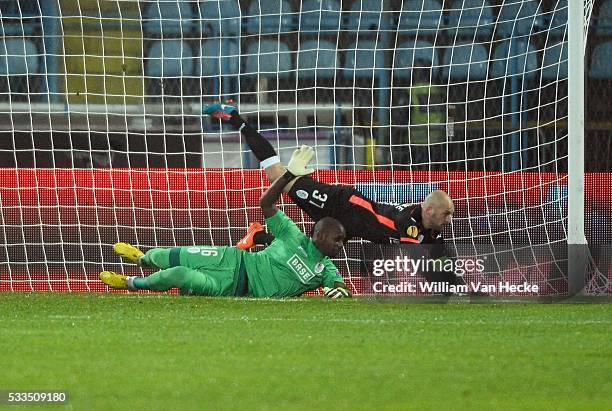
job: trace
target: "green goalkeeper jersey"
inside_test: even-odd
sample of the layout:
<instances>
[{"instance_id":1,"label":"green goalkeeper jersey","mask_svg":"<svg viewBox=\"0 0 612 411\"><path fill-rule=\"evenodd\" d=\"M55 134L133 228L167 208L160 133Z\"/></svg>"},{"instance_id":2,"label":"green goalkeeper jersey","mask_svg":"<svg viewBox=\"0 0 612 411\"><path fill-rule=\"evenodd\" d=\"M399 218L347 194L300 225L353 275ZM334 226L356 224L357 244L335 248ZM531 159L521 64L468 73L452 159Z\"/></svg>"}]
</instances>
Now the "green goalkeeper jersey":
<instances>
[{"instance_id":1,"label":"green goalkeeper jersey","mask_svg":"<svg viewBox=\"0 0 612 411\"><path fill-rule=\"evenodd\" d=\"M248 277L248 294L255 297L286 297L299 295L322 286L333 287L335 282L344 282L334 264L316 248L311 238L307 237L287 215L278 209L275 215L265 220L269 231L275 236L275 240L264 250L256 253L244 253L243 259Z\"/></svg>"}]
</instances>

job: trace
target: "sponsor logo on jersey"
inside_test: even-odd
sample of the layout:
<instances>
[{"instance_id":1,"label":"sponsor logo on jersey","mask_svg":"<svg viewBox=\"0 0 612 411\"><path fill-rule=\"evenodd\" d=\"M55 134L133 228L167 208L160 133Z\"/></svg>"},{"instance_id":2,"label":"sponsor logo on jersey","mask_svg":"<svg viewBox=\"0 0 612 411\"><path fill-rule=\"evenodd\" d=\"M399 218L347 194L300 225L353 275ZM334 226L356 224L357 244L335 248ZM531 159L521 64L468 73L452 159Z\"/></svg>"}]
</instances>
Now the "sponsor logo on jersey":
<instances>
[{"instance_id":1,"label":"sponsor logo on jersey","mask_svg":"<svg viewBox=\"0 0 612 411\"><path fill-rule=\"evenodd\" d=\"M297 249L306 257L308 257L308 253L306 252L302 246L298 246Z\"/></svg>"},{"instance_id":2,"label":"sponsor logo on jersey","mask_svg":"<svg viewBox=\"0 0 612 411\"><path fill-rule=\"evenodd\" d=\"M297 254L293 254L287 262L288 266L295 272L299 279L303 284L307 284L315 275L310 269Z\"/></svg>"},{"instance_id":3,"label":"sponsor logo on jersey","mask_svg":"<svg viewBox=\"0 0 612 411\"><path fill-rule=\"evenodd\" d=\"M314 272L318 274L322 272L323 271L325 267L323 263L320 262L316 264L314 268Z\"/></svg>"},{"instance_id":4,"label":"sponsor logo on jersey","mask_svg":"<svg viewBox=\"0 0 612 411\"><path fill-rule=\"evenodd\" d=\"M296 193L297 197L301 198L302 199L307 199L308 197L308 192L307 192L303 190L297 190Z\"/></svg>"},{"instance_id":5,"label":"sponsor logo on jersey","mask_svg":"<svg viewBox=\"0 0 612 411\"><path fill-rule=\"evenodd\" d=\"M413 225L407 228L407 235L410 237L415 238L419 235L419 231L417 227Z\"/></svg>"},{"instance_id":6,"label":"sponsor logo on jersey","mask_svg":"<svg viewBox=\"0 0 612 411\"><path fill-rule=\"evenodd\" d=\"M188 254L189 253L195 254L200 253L200 248L198 247L189 247L187 250Z\"/></svg>"}]
</instances>

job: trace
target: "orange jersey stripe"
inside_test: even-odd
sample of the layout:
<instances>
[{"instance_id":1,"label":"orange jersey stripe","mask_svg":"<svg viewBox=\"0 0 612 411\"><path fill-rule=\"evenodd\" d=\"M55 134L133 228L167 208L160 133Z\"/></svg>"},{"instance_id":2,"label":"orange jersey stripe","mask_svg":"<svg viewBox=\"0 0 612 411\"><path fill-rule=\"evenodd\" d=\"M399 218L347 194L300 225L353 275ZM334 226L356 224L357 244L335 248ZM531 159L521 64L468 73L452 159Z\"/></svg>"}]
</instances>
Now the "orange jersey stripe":
<instances>
[{"instance_id":1,"label":"orange jersey stripe","mask_svg":"<svg viewBox=\"0 0 612 411\"><path fill-rule=\"evenodd\" d=\"M352 195L349 200L350 203L354 204L363 208L371 212L376 218L380 223L388 227L393 230L397 231L394 221L384 216L377 214L373 209L371 203L366 200L356 196Z\"/></svg>"}]
</instances>

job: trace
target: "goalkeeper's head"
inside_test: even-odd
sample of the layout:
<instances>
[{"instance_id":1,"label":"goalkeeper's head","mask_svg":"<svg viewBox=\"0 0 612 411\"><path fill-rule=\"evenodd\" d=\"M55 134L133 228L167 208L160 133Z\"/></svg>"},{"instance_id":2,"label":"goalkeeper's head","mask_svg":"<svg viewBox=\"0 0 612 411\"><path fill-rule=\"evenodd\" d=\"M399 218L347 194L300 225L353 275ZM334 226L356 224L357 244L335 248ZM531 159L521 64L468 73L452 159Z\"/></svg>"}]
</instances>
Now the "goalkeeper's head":
<instances>
[{"instance_id":1,"label":"goalkeeper's head","mask_svg":"<svg viewBox=\"0 0 612 411\"><path fill-rule=\"evenodd\" d=\"M452 200L448 194L441 190L434 190L427 196L421 205L421 211L422 223L425 229L431 229L439 232L443 230L446 225L451 223L454 211L454 205Z\"/></svg>"},{"instance_id":2,"label":"goalkeeper's head","mask_svg":"<svg viewBox=\"0 0 612 411\"><path fill-rule=\"evenodd\" d=\"M342 250L346 236L346 232L344 226L337 220L331 217L324 217L315 224L312 236L313 243L321 253L329 257L334 257Z\"/></svg>"}]
</instances>

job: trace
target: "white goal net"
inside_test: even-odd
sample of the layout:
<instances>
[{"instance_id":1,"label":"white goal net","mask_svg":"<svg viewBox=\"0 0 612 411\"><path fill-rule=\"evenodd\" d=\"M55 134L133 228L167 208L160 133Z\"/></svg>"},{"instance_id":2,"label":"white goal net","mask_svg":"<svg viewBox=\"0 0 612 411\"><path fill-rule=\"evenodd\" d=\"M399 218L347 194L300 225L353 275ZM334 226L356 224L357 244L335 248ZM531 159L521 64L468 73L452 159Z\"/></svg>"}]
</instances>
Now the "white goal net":
<instances>
[{"instance_id":1,"label":"white goal net","mask_svg":"<svg viewBox=\"0 0 612 411\"><path fill-rule=\"evenodd\" d=\"M285 162L295 148L305 143L316 148L316 178L327 182L353 185L371 199L386 202L420 202L432 189L445 189L455 201L455 218L445 233L450 248L459 255L487 257L485 273L465 272L465 278L487 283L506 282L539 284L538 296L567 294L568 102L568 0L413 0L289 0L211 1L18 0L0 2L0 280L0 291L106 291L96 275L103 270L140 274L139 270L121 264L111 245L122 240L141 247L236 244L250 222L263 219L257 201L268 182L238 131L200 114L203 104L234 99L243 117L269 139ZM335 262L356 293L372 294L371 280L362 268L364 242L355 239ZM612 201L609 174L587 174L584 181L587 209ZM610 293L609 271L596 269L606 254L594 255L587 277L588 291ZM307 233L313 222L286 198L284 208ZM594 2L584 2L584 28L586 33Z\"/></svg>"}]
</instances>

